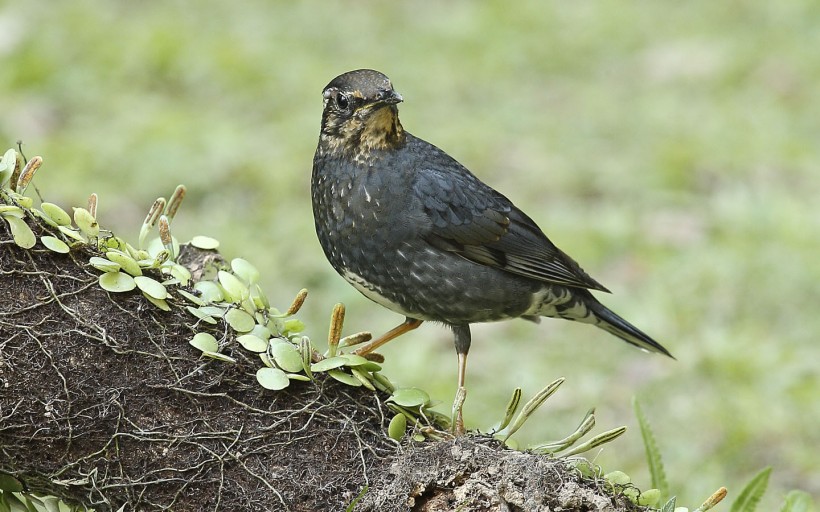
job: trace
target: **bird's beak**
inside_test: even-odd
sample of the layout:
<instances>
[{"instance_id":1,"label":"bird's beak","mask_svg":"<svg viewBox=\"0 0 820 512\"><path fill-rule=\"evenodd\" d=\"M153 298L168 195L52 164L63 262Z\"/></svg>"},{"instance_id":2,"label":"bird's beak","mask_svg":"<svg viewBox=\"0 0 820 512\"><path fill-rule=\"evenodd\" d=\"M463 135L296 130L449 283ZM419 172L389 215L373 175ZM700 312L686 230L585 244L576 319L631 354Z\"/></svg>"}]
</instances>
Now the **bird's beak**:
<instances>
[{"instance_id":1,"label":"bird's beak","mask_svg":"<svg viewBox=\"0 0 820 512\"><path fill-rule=\"evenodd\" d=\"M384 90L379 95L379 102L389 105L397 104L403 101L402 95L393 90Z\"/></svg>"}]
</instances>

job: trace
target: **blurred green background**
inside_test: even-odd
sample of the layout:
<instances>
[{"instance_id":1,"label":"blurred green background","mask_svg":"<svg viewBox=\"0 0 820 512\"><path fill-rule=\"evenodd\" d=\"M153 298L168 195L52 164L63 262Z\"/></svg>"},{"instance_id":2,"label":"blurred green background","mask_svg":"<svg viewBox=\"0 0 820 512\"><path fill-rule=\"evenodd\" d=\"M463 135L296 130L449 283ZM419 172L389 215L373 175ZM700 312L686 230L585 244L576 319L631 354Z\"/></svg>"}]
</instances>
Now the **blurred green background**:
<instances>
[{"instance_id":1,"label":"blurred green background","mask_svg":"<svg viewBox=\"0 0 820 512\"><path fill-rule=\"evenodd\" d=\"M490 429L516 385L529 396L559 375L568 381L518 436L525 443L561 438L574 428L588 407L597 407L599 430L625 424L632 428L625 437L591 456L607 470L622 469L644 488L650 486L642 446L629 400L640 395L664 453L668 477L682 504L695 507L717 487L727 485L731 499L760 467L774 465L771 488L760 510L775 510L787 488L799 488L820 495L820 392L818 336L820 332L820 217L817 213L820 134L820 4L811 0L771 2L487 2L289 2L253 1L143 2L35 0L0 7L0 137L4 150L23 138L27 156L42 155L46 161L35 182L44 197L65 207L83 204L91 191L100 194L99 221L133 241L150 202L184 182L190 193L173 227L180 240L202 233L219 238L226 257L244 256L263 270L271 301L285 308L301 286L312 292L302 314L314 339L323 340L331 305L340 300L348 306L346 332L387 330L402 318L364 299L330 269L314 236L309 194L310 163L318 136L322 86L343 71L368 66L386 72L406 101L399 107L405 128L445 149L533 217L552 239L615 293L600 299L665 344L679 360L644 354L592 327L547 319L539 326L520 321L474 326L465 414L469 426ZM387 374L400 384L425 387L448 411L456 379L456 359L448 330L426 325L383 349Z\"/></svg>"}]
</instances>

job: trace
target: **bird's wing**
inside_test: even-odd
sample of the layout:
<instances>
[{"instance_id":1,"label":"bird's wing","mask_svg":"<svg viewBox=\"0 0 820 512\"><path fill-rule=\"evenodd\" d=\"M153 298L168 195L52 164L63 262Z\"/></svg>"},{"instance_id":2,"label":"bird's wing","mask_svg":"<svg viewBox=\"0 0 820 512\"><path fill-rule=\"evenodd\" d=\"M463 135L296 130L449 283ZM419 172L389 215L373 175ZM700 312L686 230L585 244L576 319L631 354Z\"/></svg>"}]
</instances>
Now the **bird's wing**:
<instances>
[{"instance_id":1,"label":"bird's wing","mask_svg":"<svg viewBox=\"0 0 820 512\"><path fill-rule=\"evenodd\" d=\"M584 272L576 262L553 244L533 221L501 194L481 182L465 168L453 160L442 166L431 166L418 171L414 184L414 194L419 200L430 223L429 231L424 234L425 241L442 250L450 251L476 263L502 269L511 273L554 284L608 291L605 287Z\"/></svg>"}]
</instances>

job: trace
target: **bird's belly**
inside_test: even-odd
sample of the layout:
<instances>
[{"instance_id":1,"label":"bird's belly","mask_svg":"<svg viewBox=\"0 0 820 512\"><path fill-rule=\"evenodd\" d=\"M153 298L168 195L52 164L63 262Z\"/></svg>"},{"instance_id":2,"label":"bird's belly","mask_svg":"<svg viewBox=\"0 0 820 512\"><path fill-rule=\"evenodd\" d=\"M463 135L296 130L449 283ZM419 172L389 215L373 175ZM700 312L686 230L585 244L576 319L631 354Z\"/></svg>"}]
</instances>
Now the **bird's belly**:
<instances>
[{"instance_id":1,"label":"bird's belly","mask_svg":"<svg viewBox=\"0 0 820 512\"><path fill-rule=\"evenodd\" d=\"M500 270L477 264L450 253L443 252L430 247L414 247L407 245L400 250L385 251L370 259L368 265L345 269L340 273L365 296L387 308L411 318L457 324L496 321L519 317L532 307L535 294L542 285L531 280L510 274Z\"/></svg>"}]
</instances>

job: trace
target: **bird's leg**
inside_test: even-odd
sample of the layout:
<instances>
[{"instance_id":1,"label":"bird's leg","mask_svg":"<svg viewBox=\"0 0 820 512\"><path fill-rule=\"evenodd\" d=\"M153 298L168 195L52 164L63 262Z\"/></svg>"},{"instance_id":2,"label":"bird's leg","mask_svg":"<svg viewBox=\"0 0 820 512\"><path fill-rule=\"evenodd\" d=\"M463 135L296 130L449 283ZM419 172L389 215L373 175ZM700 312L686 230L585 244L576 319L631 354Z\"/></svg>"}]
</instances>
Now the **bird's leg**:
<instances>
[{"instance_id":1,"label":"bird's leg","mask_svg":"<svg viewBox=\"0 0 820 512\"><path fill-rule=\"evenodd\" d=\"M465 385L467 356L471 342L471 337L469 325L460 325L458 326L453 326L455 346L458 358L458 385L453 405L453 416L452 427L455 435L462 435L466 432L464 425L462 411L467 392Z\"/></svg>"},{"instance_id":2,"label":"bird's leg","mask_svg":"<svg viewBox=\"0 0 820 512\"><path fill-rule=\"evenodd\" d=\"M403 323L392 329L376 339L371 341L365 345L354 351L354 354L361 355L365 355L372 352L384 344L405 333L415 329L421 325L423 321L422 320L414 319L408 317Z\"/></svg>"}]
</instances>

